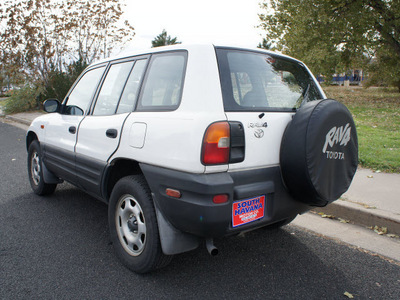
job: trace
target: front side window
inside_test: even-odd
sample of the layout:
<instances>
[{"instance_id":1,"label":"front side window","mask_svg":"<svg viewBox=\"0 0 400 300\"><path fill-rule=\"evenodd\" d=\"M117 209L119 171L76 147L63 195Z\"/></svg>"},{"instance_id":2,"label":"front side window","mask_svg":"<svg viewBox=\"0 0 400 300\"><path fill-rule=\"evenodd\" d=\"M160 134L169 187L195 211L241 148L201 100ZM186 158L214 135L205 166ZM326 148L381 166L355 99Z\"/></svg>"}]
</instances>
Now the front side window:
<instances>
[{"instance_id":1,"label":"front side window","mask_svg":"<svg viewBox=\"0 0 400 300\"><path fill-rule=\"evenodd\" d=\"M174 53L155 54L151 59L141 95L137 108L138 111L152 111L175 110L179 105L183 87L184 75L186 64L186 52L172 52Z\"/></svg>"},{"instance_id":2,"label":"front side window","mask_svg":"<svg viewBox=\"0 0 400 300\"><path fill-rule=\"evenodd\" d=\"M217 53L220 72L221 84L223 93L224 105L226 111L277 111L296 110L303 102L321 99L322 96L316 87L311 76L304 66L296 61L276 56L268 55L263 53L223 49L218 49Z\"/></svg>"},{"instance_id":3,"label":"front side window","mask_svg":"<svg viewBox=\"0 0 400 300\"><path fill-rule=\"evenodd\" d=\"M129 62L119 63L111 65L111 66L107 74L98 96L94 110L92 115L111 115L115 113L121 94L126 82L128 76L131 70L134 63L133 60Z\"/></svg>"},{"instance_id":4,"label":"front side window","mask_svg":"<svg viewBox=\"0 0 400 300\"><path fill-rule=\"evenodd\" d=\"M105 67L96 68L88 71L82 76L68 97L65 109L65 114L72 115L81 115L85 114L88 109L97 87L102 75L103 75Z\"/></svg>"}]
</instances>

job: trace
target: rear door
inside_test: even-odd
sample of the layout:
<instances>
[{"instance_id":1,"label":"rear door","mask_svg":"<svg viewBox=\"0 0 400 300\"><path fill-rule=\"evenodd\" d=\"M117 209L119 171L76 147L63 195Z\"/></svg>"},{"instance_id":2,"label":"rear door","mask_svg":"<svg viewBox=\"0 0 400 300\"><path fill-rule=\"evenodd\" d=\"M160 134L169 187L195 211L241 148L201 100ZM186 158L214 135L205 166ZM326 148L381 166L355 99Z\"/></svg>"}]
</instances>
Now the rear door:
<instances>
[{"instance_id":1,"label":"rear door","mask_svg":"<svg viewBox=\"0 0 400 300\"><path fill-rule=\"evenodd\" d=\"M98 195L101 193L100 186L103 172L108 162L109 157L115 152L118 147L124 123L127 117L132 111L135 105L138 91L147 62L146 56L140 58L114 62L110 64L105 77L97 95L97 99L91 109L91 113L84 118L80 124L79 128L77 141L75 149L76 157L76 169L79 185L88 192Z\"/></svg>"},{"instance_id":2,"label":"rear door","mask_svg":"<svg viewBox=\"0 0 400 300\"><path fill-rule=\"evenodd\" d=\"M304 102L322 98L314 78L302 64L296 60L263 52L254 52L223 48L217 48L217 53L225 111L228 121L238 121L243 124L245 132L245 160L240 163L230 164L229 169L234 170L274 166L279 164L279 158L280 146L284 130L299 106Z\"/></svg>"}]
</instances>

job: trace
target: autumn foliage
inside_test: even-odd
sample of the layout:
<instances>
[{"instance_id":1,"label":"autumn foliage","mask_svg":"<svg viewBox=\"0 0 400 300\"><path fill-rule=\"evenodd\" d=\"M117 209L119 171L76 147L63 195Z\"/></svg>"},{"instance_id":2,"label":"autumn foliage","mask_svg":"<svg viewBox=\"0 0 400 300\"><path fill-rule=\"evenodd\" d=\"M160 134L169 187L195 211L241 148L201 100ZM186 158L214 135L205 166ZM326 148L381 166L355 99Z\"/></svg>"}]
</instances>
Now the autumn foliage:
<instances>
[{"instance_id":1,"label":"autumn foliage","mask_svg":"<svg viewBox=\"0 0 400 300\"><path fill-rule=\"evenodd\" d=\"M77 71L97 59L109 56L114 49L133 39L135 29L126 21L121 20L123 13L123 4L118 0L96 0L92 1L80 0L7 0L0 3L0 82L1 86L11 83L18 86L27 85L43 91L38 95L41 99L50 96L64 97L56 89L57 84L65 83L69 84L77 77Z\"/></svg>"}]
</instances>

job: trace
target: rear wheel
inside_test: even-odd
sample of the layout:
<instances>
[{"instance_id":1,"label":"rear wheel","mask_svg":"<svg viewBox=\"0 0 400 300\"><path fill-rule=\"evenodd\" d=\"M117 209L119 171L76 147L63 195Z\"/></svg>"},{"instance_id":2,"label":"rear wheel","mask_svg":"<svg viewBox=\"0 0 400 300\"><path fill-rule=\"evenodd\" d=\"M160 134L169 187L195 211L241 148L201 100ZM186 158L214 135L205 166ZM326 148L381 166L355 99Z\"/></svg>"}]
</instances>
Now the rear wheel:
<instances>
[{"instance_id":1,"label":"rear wheel","mask_svg":"<svg viewBox=\"0 0 400 300\"><path fill-rule=\"evenodd\" d=\"M171 260L173 256L167 256L163 254L160 241L157 222L156 215L150 191L143 176L139 175L125 177L118 181L113 190L111 195L108 214L109 218L110 235L117 255L124 265L133 271L139 273L144 273L149 272L167 265Z\"/></svg>"},{"instance_id":2,"label":"rear wheel","mask_svg":"<svg viewBox=\"0 0 400 300\"><path fill-rule=\"evenodd\" d=\"M28 172L30 184L34 192L39 195L48 195L53 193L57 185L58 184L48 184L44 182L40 148L40 143L36 140L30 144L28 151L28 159L27 163L28 165Z\"/></svg>"}]
</instances>

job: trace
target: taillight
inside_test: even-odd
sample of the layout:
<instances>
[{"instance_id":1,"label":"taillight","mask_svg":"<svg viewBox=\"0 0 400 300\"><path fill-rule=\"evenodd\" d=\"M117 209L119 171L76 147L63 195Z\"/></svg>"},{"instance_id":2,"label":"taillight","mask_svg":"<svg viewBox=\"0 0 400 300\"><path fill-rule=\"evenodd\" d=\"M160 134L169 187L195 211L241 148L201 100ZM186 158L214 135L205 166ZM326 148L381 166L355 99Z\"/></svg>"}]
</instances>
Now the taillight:
<instances>
[{"instance_id":1,"label":"taillight","mask_svg":"<svg viewBox=\"0 0 400 300\"><path fill-rule=\"evenodd\" d=\"M226 164L229 162L230 148L230 127L228 122L224 121L222 122L217 122L210 125L206 131L203 141L202 156L202 163L206 165Z\"/></svg>"},{"instance_id":2,"label":"taillight","mask_svg":"<svg viewBox=\"0 0 400 300\"><path fill-rule=\"evenodd\" d=\"M203 139L202 154L202 163L205 165L216 165L221 164L236 163L244 161L245 155L245 144L244 129L242 123L235 121L222 121L211 124L207 129Z\"/></svg>"}]
</instances>

